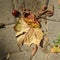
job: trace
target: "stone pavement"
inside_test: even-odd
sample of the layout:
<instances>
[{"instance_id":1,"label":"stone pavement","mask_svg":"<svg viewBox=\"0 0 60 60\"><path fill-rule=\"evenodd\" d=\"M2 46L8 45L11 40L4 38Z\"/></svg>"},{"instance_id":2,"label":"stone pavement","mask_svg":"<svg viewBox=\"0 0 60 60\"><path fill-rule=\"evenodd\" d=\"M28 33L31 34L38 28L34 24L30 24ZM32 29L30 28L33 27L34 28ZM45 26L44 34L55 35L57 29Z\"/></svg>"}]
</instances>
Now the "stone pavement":
<instances>
[{"instance_id":1,"label":"stone pavement","mask_svg":"<svg viewBox=\"0 0 60 60\"><path fill-rule=\"evenodd\" d=\"M31 54L31 48L27 47L28 46L23 46L23 51L21 51L23 52L19 51L18 45L17 47L17 42L15 37L15 33L13 29L14 24L10 25L6 25L5 28L1 28L0 31L0 60L4 60L3 56L4 57L5 57L7 53L11 53L10 54L9 60L30 60ZM17 0L18 2L17 4L16 0L0 0L0 23L8 24L13 23L15 22L15 18L13 17L11 13L13 9L13 8L17 9L21 6L19 5L24 1L22 0ZM47 24L49 36L49 40L50 46L49 47L53 45L53 41L55 41L58 36L58 35L60 32L60 22L59 22L49 21L48 19L48 24ZM60 60L60 54L59 53L57 54L53 54L51 53L48 55L41 51L41 49L39 48L35 56L34 56L32 60ZM59 10L57 6L59 5L55 2L57 2L57 0L53 0L53 1L55 8L55 12L53 17L49 18L50 19L54 19L52 20L57 19L57 21L60 19L60 12L59 14L60 10L60 8ZM43 29L45 30L44 24L42 21ZM27 5L25 1L25 3L26 5L24 6L28 7L28 4ZM29 3L30 5L31 3L32 2ZM30 7L32 8L31 5ZM26 1L28 2L28 0ZM13 5L14 3L14 7ZM37 8L36 6L35 8Z\"/></svg>"}]
</instances>

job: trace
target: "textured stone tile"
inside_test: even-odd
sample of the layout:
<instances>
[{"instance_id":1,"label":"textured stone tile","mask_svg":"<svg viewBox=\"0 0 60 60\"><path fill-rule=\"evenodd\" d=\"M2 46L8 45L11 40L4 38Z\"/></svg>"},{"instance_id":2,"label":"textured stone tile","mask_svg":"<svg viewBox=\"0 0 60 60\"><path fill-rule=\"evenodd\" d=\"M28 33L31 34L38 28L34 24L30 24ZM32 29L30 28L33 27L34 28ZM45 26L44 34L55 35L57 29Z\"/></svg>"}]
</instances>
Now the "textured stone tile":
<instances>
[{"instance_id":1,"label":"textured stone tile","mask_svg":"<svg viewBox=\"0 0 60 60\"><path fill-rule=\"evenodd\" d=\"M58 55L58 60L60 60L60 52Z\"/></svg>"},{"instance_id":2,"label":"textured stone tile","mask_svg":"<svg viewBox=\"0 0 60 60\"><path fill-rule=\"evenodd\" d=\"M60 7L58 3L58 0L52 0L54 1L50 0L50 4L53 4L54 6L54 15L51 17L49 18L53 20L53 19L58 21L59 19L60 21L60 15L59 11L60 13L60 8L58 7Z\"/></svg>"},{"instance_id":3,"label":"textured stone tile","mask_svg":"<svg viewBox=\"0 0 60 60\"><path fill-rule=\"evenodd\" d=\"M14 17L12 15L13 6L12 5L12 0L0 0L0 23L2 23L6 24L15 22Z\"/></svg>"},{"instance_id":4,"label":"textured stone tile","mask_svg":"<svg viewBox=\"0 0 60 60\"><path fill-rule=\"evenodd\" d=\"M58 37L60 33L60 27L59 29L60 23L60 22L54 22L48 21L48 29L49 41L51 45L53 45L53 41L57 41L56 40Z\"/></svg>"},{"instance_id":5,"label":"textured stone tile","mask_svg":"<svg viewBox=\"0 0 60 60\"><path fill-rule=\"evenodd\" d=\"M15 9L19 10L20 9L21 10L23 8L30 9L31 11L36 13L39 9L40 10L43 5L45 5L46 1L47 0L35 0L37 1L33 0L25 0L27 1L23 0L16 0L12 1L14 2Z\"/></svg>"},{"instance_id":6,"label":"textured stone tile","mask_svg":"<svg viewBox=\"0 0 60 60\"><path fill-rule=\"evenodd\" d=\"M30 60L31 55L31 51L29 47L25 46L23 46L22 50L23 48L23 52L18 52L19 50L17 46L17 42L14 36L15 36L15 31L14 33L13 26L11 25L7 25L9 26L5 26L7 27L5 28L0 29L0 57L4 58L2 57L6 55L5 53L12 52L10 53L16 52L18 53L12 54L10 56L10 60ZM18 10L22 8L20 7L23 7L24 6L23 2L25 1L25 7L30 9L35 12L36 11L42 7L42 5L43 5L47 2L44 0L37 0L37 2L34 0L28 0L24 1L26 0L22 1L24 0L0 0L0 23L4 23L6 24L10 23L8 24L15 22L14 18L11 13L13 8L12 3L14 4L14 8ZM53 41L55 41L58 36L58 35L60 32L60 27L59 29L60 23L60 22L56 22L48 21L48 25L46 26L48 26L49 40L50 44L53 45ZM36 54L33 58L32 60L60 60L60 54L50 54L47 58L47 56L44 52L40 51L40 48L39 48ZM53 0L53 2L55 8L54 11L54 16L53 16L49 18L53 20L54 19L59 20L60 18L60 12L59 14L60 10L58 6L57 1L58 0ZM45 30L45 28L43 23L42 21L43 26L43 30ZM40 7L40 5L41 1L42 3ZM52 1L52 0L49 0L51 1Z\"/></svg>"},{"instance_id":7,"label":"textured stone tile","mask_svg":"<svg viewBox=\"0 0 60 60\"><path fill-rule=\"evenodd\" d=\"M41 51L40 47L37 51L36 55L34 56L32 60L47 60L47 55L42 51Z\"/></svg>"},{"instance_id":8,"label":"textured stone tile","mask_svg":"<svg viewBox=\"0 0 60 60\"><path fill-rule=\"evenodd\" d=\"M48 60L58 60L58 55L56 54L52 54L52 53L48 56Z\"/></svg>"},{"instance_id":9,"label":"textured stone tile","mask_svg":"<svg viewBox=\"0 0 60 60\"><path fill-rule=\"evenodd\" d=\"M13 29L13 26L11 25L7 25L9 26L5 26L7 27L5 28L0 29L0 55L4 55L5 53L12 52L10 53L14 52L19 51L18 47L17 46L17 42L15 37L15 33Z\"/></svg>"},{"instance_id":10,"label":"textured stone tile","mask_svg":"<svg viewBox=\"0 0 60 60\"><path fill-rule=\"evenodd\" d=\"M30 60L30 56L25 54L24 52L17 52L19 53L11 54L10 59L11 60ZM26 51L26 53L27 53L27 52Z\"/></svg>"}]
</instances>

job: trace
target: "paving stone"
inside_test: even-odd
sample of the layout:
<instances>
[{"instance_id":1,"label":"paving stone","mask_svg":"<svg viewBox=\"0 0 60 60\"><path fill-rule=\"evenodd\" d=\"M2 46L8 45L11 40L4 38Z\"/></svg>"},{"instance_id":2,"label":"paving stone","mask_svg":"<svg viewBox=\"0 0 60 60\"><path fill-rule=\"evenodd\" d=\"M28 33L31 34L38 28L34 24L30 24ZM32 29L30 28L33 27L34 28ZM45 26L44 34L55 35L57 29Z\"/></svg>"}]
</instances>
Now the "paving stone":
<instances>
[{"instance_id":1,"label":"paving stone","mask_svg":"<svg viewBox=\"0 0 60 60\"><path fill-rule=\"evenodd\" d=\"M30 56L28 54L27 55L24 52L18 52L18 53L13 54L10 56L10 60L30 60ZM27 53L27 52L26 53Z\"/></svg>"},{"instance_id":2,"label":"paving stone","mask_svg":"<svg viewBox=\"0 0 60 60\"><path fill-rule=\"evenodd\" d=\"M15 9L19 10L20 9L21 10L23 8L30 9L31 11L36 13L39 9L40 10L43 5L45 5L47 0L35 0L37 1L33 0L25 0L27 1L23 0L15 0L13 1L14 3Z\"/></svg>"},{"instance_id":3,"label":"paving stone","mask_svg":"<svg viewBox=\"0 0 60 60\"><path fill-rule=\"evenodd\" d=\"M13 7L11 2L13 1L11 0L0 0L0 23L2 23L6 24L15 22L14 17L13 18L12 13Z\"/></svg>"},{"instance_id":4,"label":"paving stone","mask_svg":"<svg viewBox=\"0 0 60 60\"><path fill-rule=\"evenodd\" d=\"M58 20L56 21L60 20L60 15L59 11L60 13L59 5L57 0L52 0L54 1L50 0L50 4L53 4L54 6L54 15L51 17L47 17L50 19L55 21L48 21L48 30L50 41L56 40L56 37L57 39L59 32L60 34L60 27L59 29L60 23L60 22L56 22L55 20ZM52 43L52 42L51 41L51 43Z\"/></svg>"},{"instance_id":5,"label":"paving stone","mask_svg":"<svg viewBox=\"0 0 60 60\"><path fill-rule=\"evenodd\" d=\"M58 60L60 60L60 53L58 53Z\"/></svg>"},{"instance_id":6,"label":"paving stone","mask_svg":"<svg viewBox=\"0 0 60 60\"><path fill-rule=\"evenodd\" d=\"M54 15L51 17L49 18L53 20L58 20L56 21L60 20L60 12L59 14L60 10L59 6L60 6L58 3L58 1L56 0L52 0L54 1L50 0L50 4L53 4L54 6Z\"/></svg>"},{"instance_id":7,"label":"paving stone","mask_svg":"<svg viewBox=\"0 0 60 60\"><path fill-rule=\"evenodd\" d=\"M52 53L48 56L48 60L58 60L58 55L56 54L52 54Z\"/></svg>"},{"instance_id":8,"label":"paving stone","mask_svg":"<svg viewBox=\"0 0 60 60\"><path fill-rule=\"evenodd\" d=\"M31 55L31 51L29 47L25 46L23 46L23 52L19 52L19 50L17 46L17 42L15 36L14 38L15 34L15 33L13 29L13 25L7 25L9 26L5 26L7 27L5 28L0 29L0 57L4 58L2 57L6 55L6 53L11 52L11 53L15 52L18 52L14 54L11 54L10 59L11 60L30 60ZM0 0L0 23L4 23L6 24L10 23L8 24L15 22L14 18L11 13L13 9L12 2L14 4L14 8L18 10L19 9L23 6L24 6L23 1L24 0ZM59 29L60 25L60 22L56 22L48 21L48 25L46 26L48 26L49 40L50 44L53 45L53 41L55 41L58 36L58 35L60 32L60 27ZM60 60L60 54L50 54L47 58L47 56L44 52L40 51L40 48L39 48L36 54L33 58L32 60ZM26 8L30 8L33 12L35 10L36 12L38 8L39 10L41 8L40 3L41 2L43 2L44 5L46 3L45 0L37 0L36 4L35 1L36 0L31 1L33 0L28 1L30 0L26 0L25 2L25 6ZM60 12L59 14L60 11L58 3L57 5L57 0L53 0L54 8L55 6L54 12L54 16L50 17L51 18L47 17L50 19L55 20L53 19L59 20L60 18ZM44 24L42 22L43 26L44 31L45 29ZM50 0L51 2L52 4L52 0Z\"/></svg>"},{"instance_id":9,"label":"paving stone","mask_svg":"<svg viewBox=\"0 0 60 60\"><path fill-rule=\"evenodd\" d=\"M24 5L24 1L22 0L13 0L13 2L15 9L20 10L22 9Z\"/></svg>"},{"instance_id":10,"label":"paving stone","mask_svg":"<svg viewBox=\"0 0 60 60\"><path fill-rule=\"evenodd\" d=\"M41 50L39 47L35 56L34 56L32 60L47 60L47 55L42 51Z\"/></svg>"},{"instance_id":11,"label":"paving stone","mask_svg":"<svg viewBox=\"0 0 60 60\"><path fill-rule=\"evenodd\" d=\"M60 26L60 22L53 22L49 21L48 24L48 29L49 41L51 45L53 45L53 41L57 41L56 40L58 37L60 33L60 28L57 26Z\"/></svg>"},{"instance_id":12,"label":"paving stone","mask_svg":"<svg viewBox=\"0 0 60 60\"><path fill-rule=\"evenodd\" d=\"M0 55L4 55L5 53L12 52L10 53L14 52L19 51L17 44L16 38L15 37L15 33L13 29L13 25L7 25L9 26L5 26L7 27L5 28L0 29Z\"/></svg>"}]
</instances>

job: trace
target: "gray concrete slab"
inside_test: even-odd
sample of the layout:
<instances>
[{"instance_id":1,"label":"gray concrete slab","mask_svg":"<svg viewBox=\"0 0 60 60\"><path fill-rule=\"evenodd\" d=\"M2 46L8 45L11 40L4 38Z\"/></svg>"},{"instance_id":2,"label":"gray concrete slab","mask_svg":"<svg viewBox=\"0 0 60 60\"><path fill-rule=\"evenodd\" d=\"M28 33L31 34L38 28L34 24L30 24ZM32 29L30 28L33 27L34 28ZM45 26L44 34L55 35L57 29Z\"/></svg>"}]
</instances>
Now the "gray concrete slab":
<instances>
[{"instance_id":1,"label":"gray concrete slab","mask_svg":"<svg viewBox=\"0 0 60 60\"><path fill-rule=\"evenodd\" d=\"M55 20L59 21L58 20L60 21L60 12L59 14L60 10L59 6L60 8L60 6L58 2L58 0L50 0L50 4L53 4L54 6L54 14L51 18L50 16L50 19ZM49 17L48 16L48 18L49 18Z\"/></svg>"},{"instance_id":2,"label":"gray concrete slab","mask_svg":"<svg viewBox=\"0 0 60 60\"><path fill-rule=\"evenodd\" d=\"M20 10L23 8L29 9L33 12L37 13L38 9L39 11L43 5L45 5L47 0L35 0L37 1L33 0L16 0L12 1L14 2L15 9Z\"/></svg>"},{"instance_id":3,"label":"gray concrete slab","mask_svg":"<svg viewBox=\"0 0 60 60\"><path fill-rule=\"evenodd\" d=\"M15 22L14 17L13 18L12 13L13 7L11 2L13 1L11 0L0 0L0 23L2 23L6 24Z\"/></svg>"},{"instance_id":4,"label":"gray concrete slab","mask_svg":"<svg viewBox=\"0 0 60 60\"><path fill-rule=\"evenodd\" d=\"M47 60L47 56L39 47L35 56L34 56L32 60Z\"/></svg>"},{"instance_id":5,"label":"gray concrete slab","mask_svg":"<svg viewBox=\"0 0 60 60\"><path fill-rule=\"evenodd\" d=\"M16 38L15 37L15 33L13 29L13 26L11 25L9 25L4 28L0 29L0 55L4 55L6 53L10 52L14 52L19 51L17 44Z\"/></svg>"},{"instance_id":6,"label":"gray concrete slab","mask_svg":"<svg viewBox=\"0 0 60 60\"><path fill-rule=\"evenodd\" d=\"M58 37L60 33L60 27L59 29L60 23L60 22L54 22L48 21L48 29L49 41L51 45L53 45L53 41L57 41L56 40Z\"/></svg>"},{"instance_id":7,"label":"gray concrete slab","mask_svg":"<svg viewBox=\"0 0 60 60\"><path fill-rule=\"evenodd\" d=\"M60 52L58 55L58 60L60 60Z\"/></svg>"},{"instance_id":8,"label":"gray concrete slab","mask_svg":"<svg viewBox=\"0 0 60 60\"><path fill-rule=\"evenodd\" d=\"M48 56L48 60L58 60L58 55L56 54L51 54Z\"/></svg>"},{"instance_id":9,"label":"gray concrete slab","mask_svg":"<svg viewBox=\"0 0 60 60\"><path fill-rule=\"evenodd\" d=\"M6 53L11 52L12 54L10 56L10 60L30 60L31 55L31 51L29 47L25 46L24 45L22 49L24 50L21 52L19 52L19 48L17 46L17 42L14 36L15 36L15 33L13 29L13 25L7 25L6 28L4 28L0 29L0 57L4 58L2 57L5 56ZM0 0L0 23L10 24L11 23L15 22L14 18L11 13L13 8L12 3L14 4L14 8L18 10L24 5L23 2L23 0L4 0ZM53 45L53 41L55 41L58 36L58 35L60 32L60 22L56 22L48 21L48 23L47 28L48 26L49 40L50 44ZM47 58L47 55L43 52L39 49L41 48L39 48L36 54L33 58L32 60L60 60L60 54L50 54ZM40 2L44 1L43 3L45 4L45 0L35 0L37 1L33 0L34 1L30 0L25 0L27 1L24 0L25 2L25 7L30 9L35 12L36 11L38 11L36 10L41 8L40 3ZM54 1L50 0L52 4L53 1L54 9L54 16L50 17L51 18L47 17L50 19L55 20L53 19L60 20L60 12L59 14L60 11L59 6L57 2L57 0L52 0ZM44 25L45 26L43 21L42 23L43 25L43 30L45 30L45 28ZM18 53L13 53L13 52L17 52Z\"/></svg>"},{"instance_id":10,"label":"gray concrete slab","mask_svg":"<svg viewBox=\"0 0 60 60\"><path fill-rule=\"evenodd\" d=\"M10 59L8 60L30 60L30 56L27 54L25 54L25 52L17 52L19 53L12 54L10 55ZM28 52L26 52L26 53L27 53Z\"/></svg>"}]
</instances>

